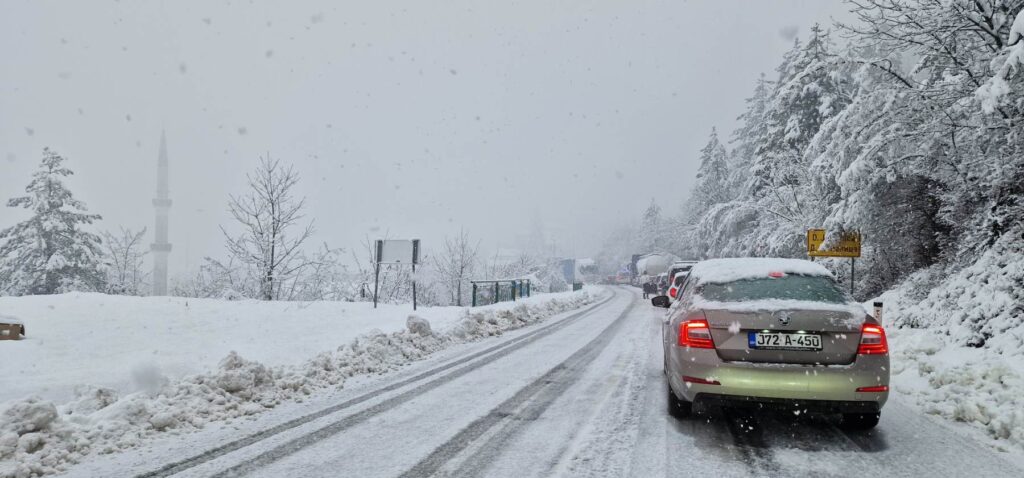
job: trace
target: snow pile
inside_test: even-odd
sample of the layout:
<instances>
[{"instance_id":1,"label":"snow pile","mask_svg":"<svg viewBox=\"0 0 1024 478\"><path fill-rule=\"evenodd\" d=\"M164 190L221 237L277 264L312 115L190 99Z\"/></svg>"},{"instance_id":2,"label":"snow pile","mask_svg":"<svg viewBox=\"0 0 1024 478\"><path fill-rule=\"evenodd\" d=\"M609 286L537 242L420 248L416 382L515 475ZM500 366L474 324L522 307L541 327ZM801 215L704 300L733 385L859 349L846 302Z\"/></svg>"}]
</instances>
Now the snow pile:
<instances>
[{"instance_id":1,"label":"snow pile","mask_svg":"<svg viewBox=\"0 0 1024 478\"><path fill-rule=\"evenodd\" d=\"M918 272L895 290L883 294L884 312L892 355L894 391L908 397L925 412L968 424L987 433L991 437L1024 449L1024 303L1024 243L1019 234L1006 236L974 264L952 275L937 268Z\"/></svg>"},{"instance_id":2,"label":"snow pile","mask_svg":"<svg viewBox=\"0 0 1024 478\"><path fill-rule=\"evenodd\" d=\"M160 433L180 433L201 428L208 423L256 415L289 400L300 400L318 390L342 386L349 377L390 371L451 345L476 340L526 326L593 302L597 296L586 290L581 292L535 297L517 303L462 310L462 315L450 327L434 328L424 316L407 316L405 329L388 333L372 330L331 351L320 354L298 365L268 366L230 352L214 370L169 381L154 368L136 371L137 380L146 384L143 390L121 396L111 388L85 386L76 388L74 399L61 405L36 397L9 401L0 406L0 478L20 478L61 472L90 453L110 453L134 446L142 440Z\"/></svg>"},{"instance_id":3,"label":"snow pile","mask_svg":"<svg viewBox=\"0 0 1024 478\"><path fill-rule=\"evenodd\" d=\"M691 269L691 275L698 278L698 284L717 283L726 283L739 280L764 278L775 272L800 275L833 277L832 273L820 264L799 259L763 258L732 258L728 259L712 259L699 262Z\"/></svg>"}]
</instances>

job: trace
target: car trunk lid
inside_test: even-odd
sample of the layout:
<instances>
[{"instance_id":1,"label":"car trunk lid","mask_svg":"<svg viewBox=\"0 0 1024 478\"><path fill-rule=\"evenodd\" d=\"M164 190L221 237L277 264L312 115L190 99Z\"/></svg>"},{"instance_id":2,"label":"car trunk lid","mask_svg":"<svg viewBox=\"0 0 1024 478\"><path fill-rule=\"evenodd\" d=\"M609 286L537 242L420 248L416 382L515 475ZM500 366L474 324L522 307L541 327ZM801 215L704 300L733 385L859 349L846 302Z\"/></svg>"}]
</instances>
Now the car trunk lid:
<instances>
[{"instance_id":1,"label":"car trunk lid","mask_svg":"<svg viewBox=\"0 0 1024 478\"><path fill-rule=\"evenodd\" d=\"M865 318L850 311L842 311L823 307L788 310L763 310L759 311L719 309L704 310L719 357L727 361L774 363L839 365L852 363L855 359L860 337L860 328ZM782 349L771 349L756 345L756 333L783 333L789 335L780 337L792 343L793 348L809 343L814 344L813 338L798 338L799 335L819 335L821 350L787 350L785 344L779 344Z\"/></svg>"}]
</instances>

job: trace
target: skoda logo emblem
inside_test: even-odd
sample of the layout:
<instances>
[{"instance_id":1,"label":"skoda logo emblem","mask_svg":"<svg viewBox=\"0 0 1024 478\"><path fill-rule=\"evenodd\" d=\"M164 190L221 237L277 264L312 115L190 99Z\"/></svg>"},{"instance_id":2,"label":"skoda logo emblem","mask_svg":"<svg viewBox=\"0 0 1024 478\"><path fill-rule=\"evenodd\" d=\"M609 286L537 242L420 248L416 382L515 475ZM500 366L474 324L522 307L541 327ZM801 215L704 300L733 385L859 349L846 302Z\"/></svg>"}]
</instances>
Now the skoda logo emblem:
<instances>
[{"instance_id":1,"label":"skoda logo emblem","mask_svg":"<svg viewBox=\"0 0 1024 478\"><path fill-rule=\"evenodd\" d=\"M778 319L782 325L787 325L790 323L791 319L788 313L783 312L779 314Z\"/></svg>"}]
</instances>

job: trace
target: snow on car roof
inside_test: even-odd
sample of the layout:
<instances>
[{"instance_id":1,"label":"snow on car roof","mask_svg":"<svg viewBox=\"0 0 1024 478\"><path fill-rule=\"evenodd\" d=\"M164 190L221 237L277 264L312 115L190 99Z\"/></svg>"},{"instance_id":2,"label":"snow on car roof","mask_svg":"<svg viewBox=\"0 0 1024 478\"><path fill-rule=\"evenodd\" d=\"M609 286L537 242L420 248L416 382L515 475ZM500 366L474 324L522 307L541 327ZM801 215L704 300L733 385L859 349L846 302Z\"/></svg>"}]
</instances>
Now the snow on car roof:
<instances>
[{"instance_id":1,"label":"snow on car roof","mask_svg":"<svg viewBox=\"0 0 1024 478\"><path fill-rule=\"evenodd\" d=\"M770 277L774 273L829 277L834 278L833 274L820 264L800 259L770 258L731 258L727 259L712 259L699 262L690 271L691 276L697 278L697 284L716 283L726 283L740 280Z\"/></svg>"}]
</instances>

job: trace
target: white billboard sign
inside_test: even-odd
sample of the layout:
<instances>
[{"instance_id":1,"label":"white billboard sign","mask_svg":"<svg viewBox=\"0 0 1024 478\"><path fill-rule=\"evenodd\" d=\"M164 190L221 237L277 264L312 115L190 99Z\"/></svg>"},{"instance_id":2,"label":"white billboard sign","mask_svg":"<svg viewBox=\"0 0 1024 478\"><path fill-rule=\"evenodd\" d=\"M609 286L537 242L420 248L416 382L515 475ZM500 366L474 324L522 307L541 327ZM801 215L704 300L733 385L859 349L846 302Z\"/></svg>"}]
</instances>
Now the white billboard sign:
<instances>
[{"instance_id":1,"label":"white billboard sign","mask_svg":"<svg viewBox=\"0 0 1024 478\"><path fill-rule=\"evenodd\" d=\"M412 240L376 240L376 262L379 264L419 264L419 239Z\"/></svg>"}]
</instances>

